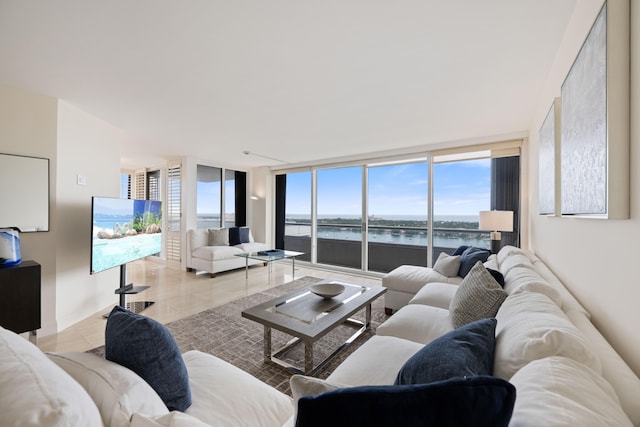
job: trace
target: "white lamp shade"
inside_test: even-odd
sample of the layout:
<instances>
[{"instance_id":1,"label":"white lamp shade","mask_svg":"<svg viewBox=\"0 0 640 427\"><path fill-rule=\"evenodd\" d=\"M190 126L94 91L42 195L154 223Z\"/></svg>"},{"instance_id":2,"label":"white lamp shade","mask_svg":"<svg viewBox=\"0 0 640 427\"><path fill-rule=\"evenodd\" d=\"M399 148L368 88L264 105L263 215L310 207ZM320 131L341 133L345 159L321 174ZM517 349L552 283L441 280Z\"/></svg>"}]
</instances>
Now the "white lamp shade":
<instances>
[{"instance_id":1,"label":"white lamp shade","mask_svg":"<svg viewBox=\"0 0 640 427\"><path fill-rule=\"evenodd\" d=\"M491 211L479 211L479 229L481 230L513 232L513 211L505 211L493 210Z\"/></svg>"}]
</instances>

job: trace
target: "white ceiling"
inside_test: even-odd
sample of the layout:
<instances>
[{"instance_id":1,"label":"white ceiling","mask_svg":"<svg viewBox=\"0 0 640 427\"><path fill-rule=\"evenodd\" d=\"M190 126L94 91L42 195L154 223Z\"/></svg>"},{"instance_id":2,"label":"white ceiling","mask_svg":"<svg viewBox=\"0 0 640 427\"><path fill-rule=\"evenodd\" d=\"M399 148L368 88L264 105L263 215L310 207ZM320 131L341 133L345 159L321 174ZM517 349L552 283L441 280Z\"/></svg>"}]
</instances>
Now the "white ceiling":
<instances>
[{"instance_id":1,"label":"white ceiling","mask_svg":"<svg viewBox=\"0 0 640 427\"><path fill-rule=\"evenodd\" d=\"M527 131L541 90L577 0L179 0L66 0L46 1L0 0L0 83L60 98L124 130L128 142L122 152L124 168L153 164L158 157L187 155L245 167L283 164L264 156L295 164L324 159Z\"/></svg>"}]
</instances>

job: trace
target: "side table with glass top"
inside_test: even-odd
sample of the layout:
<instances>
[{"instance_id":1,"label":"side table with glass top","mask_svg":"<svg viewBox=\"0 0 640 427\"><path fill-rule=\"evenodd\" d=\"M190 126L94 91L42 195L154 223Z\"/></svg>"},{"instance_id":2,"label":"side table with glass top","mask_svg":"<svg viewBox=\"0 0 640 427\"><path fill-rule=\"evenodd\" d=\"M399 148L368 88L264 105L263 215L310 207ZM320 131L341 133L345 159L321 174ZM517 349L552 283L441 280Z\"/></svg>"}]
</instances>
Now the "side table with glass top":
<instances>
[{"instance_id":1,"label":"side table with glass top","mask_svg":"<svg viewBox=\"0 0 640 427\"><path fill-rule=\"evenodd\" d=\"M268 268L269 283L271 283L272 263L275 261L286 259L291 259L292 263L292 279L295 279L295 258L305 253L301 252L283 250L273 254L265 254L262 252L256 252L236 254L234 255L236 256L245 258L246 262L245 267L245 278L248 280L249 259L262 261Z\"/></svg>"}]
</instances>

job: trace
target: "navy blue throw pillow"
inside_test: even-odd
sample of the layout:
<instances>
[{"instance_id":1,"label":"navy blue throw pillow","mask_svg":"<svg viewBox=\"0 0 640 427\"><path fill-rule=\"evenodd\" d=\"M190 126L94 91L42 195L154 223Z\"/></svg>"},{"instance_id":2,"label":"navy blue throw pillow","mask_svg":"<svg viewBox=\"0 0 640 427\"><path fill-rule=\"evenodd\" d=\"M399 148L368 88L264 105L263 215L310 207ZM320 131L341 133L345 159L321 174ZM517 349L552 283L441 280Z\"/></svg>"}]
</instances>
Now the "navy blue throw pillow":
<instances>
[{"instance_id":1,"label":"navy blue throw pillow","mask_svg":"<svg viewBox=\"0 0 640 427\"><path fill-rule=\"evenodd\" d=\"M464 278L475 264L479 261L483 263L486 262L491 252L486 249L471 246L465 249L461 255L461 263L458 275Z\"/></svg>"},{"instance_id":2,"label":"navy blue throw pillow","mask_svg":"<svg viewBox=\"0 0 640 427\"><path fill-rule=\"evenodd\" d=\"M239 227L233 227L229 228L229 244L230 246L234 246L239 244L242 243L240 237L240 231Z\"/></svg>"},{"instance_id":3,"label":"navy blue throw pillow","mask_svg":"<svg viewBox=\"0 0 640 427\"><path fill-rule=\"evenodd\" d=\"M461 255L466 249L470 247L471 246L465 245L461 245L463 246L459 246L452 254L452 256Z\"/></svg>"},{"instance_id":4,"label":"navy blue throw pillow","mask_svg":"<svg viewBox=\"0 0 640 427\"><path fill-rule=\"evenodd\" d=\"M339 389L313 396L302 397L298 402L296 427L331 427L390 426L417 427L431 426L444 427L474 426L479 427L507 427L511 417L516 396L516 389L512 384L500 378L482 376L469 378L459 378L427 384L395 386L365 386Z\"/></svg>"},{"instance_id":5,"label":"navy blue throw pillow","mask_svg":"<svg viewBox=\"0 0 640 427\"><path fill-rule=\"evenodd\" d=\"M243 243L250 243L249 234L250 229L246 227L240 227L239 230L239 234L240 242Z\"/></svg>"},{"instance_id":6,"label":"navy blue throw pillow","mask_svg":"<svg viewBox=\"0 0 640 427\"><path fill-rule=\"evenodd\" d=\"M485 269L493 276L493 277L500 286L504 288L505 283L503 274L500 272L496 270L488 268Z\"/></svg>"},{"instance_id":7,"label":"navy blue throw pillow","mask_svg":"<svg viewBox=\"0 0 640 427\"><path fill-rule=\"evenodd\" d=\"M178 347L173 337L167 328L159 322L144 316L133 313L119 306L115 306L108 317L105 333L105 358L121 365L135 372L153 388L163 401L169 410L183 411L190 407L192 402L187 370Z\"/></svg>"},{"instance_id":8,"label":"navy blue throw pillow","mask_svg":"<svg viewBox=\"0 0 640 427\"><path fill-rule=\"evenodd\" d=\"M495 343L495 330L497 322L496 318L486 318L468 324L454 330L432 341L411 357L403 366L399 372L394 385L424 384L456 377L467 377L487 375L493 375L493 370Z\"/></svg>"},{"instance_id":9,"label":"navy blue throw pillow","mask_svg":"<svg viewBox=\"0 0 640 427\"><path fill-rule=\"evenodd\" d=\"M251 230L247 227L230 227L229 230L229 245L234 246L243 243L250 243L249 235L249 231Z\"/></svg>"}]
</instances>

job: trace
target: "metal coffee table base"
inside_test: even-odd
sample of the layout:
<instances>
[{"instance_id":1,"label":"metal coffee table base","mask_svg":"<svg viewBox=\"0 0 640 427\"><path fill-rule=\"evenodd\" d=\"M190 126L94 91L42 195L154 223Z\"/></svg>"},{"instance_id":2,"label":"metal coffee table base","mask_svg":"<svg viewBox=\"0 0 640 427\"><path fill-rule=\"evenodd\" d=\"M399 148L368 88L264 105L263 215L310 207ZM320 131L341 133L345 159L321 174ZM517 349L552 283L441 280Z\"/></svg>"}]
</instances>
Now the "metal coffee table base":
<instances>
[{"instance_id":1,"label":"metal coffee table base","mask_svg":"<svg viewBox=\"0 0 640 427\"><path fill-rule=\"evenodd\" d=\"M371 304L366 304L366 318L365 322L350 318L343 323L361 327L326 358L314 366L314 358L313 345L315 341L308 340L304 340L305 363L304 371L295 366L279 358L280 355L289 350L294 346L300 343L302 339L295 337L279 349L272 351L272 336L271 332L272 328L268 326L264 325L264 361L274 363L283 367L294 373L309 375L313 375L321 369L340 352L347 347L358 337L367 330L370 329L371 315Z\"/></svg>"}]
</instances>

